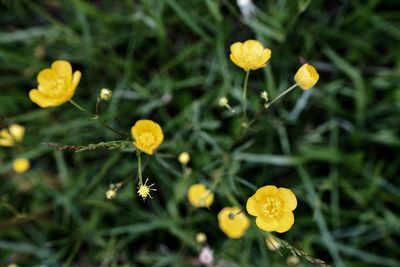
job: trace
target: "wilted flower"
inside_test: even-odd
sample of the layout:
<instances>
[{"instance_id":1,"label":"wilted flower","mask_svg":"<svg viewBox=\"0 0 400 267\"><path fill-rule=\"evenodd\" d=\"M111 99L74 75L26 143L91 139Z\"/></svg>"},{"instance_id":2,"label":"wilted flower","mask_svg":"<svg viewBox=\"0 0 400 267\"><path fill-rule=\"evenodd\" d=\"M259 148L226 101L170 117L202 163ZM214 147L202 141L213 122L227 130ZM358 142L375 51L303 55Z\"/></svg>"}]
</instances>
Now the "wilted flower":
<instances>
[{"instance_id":1,"label":"wilted flower","mask_svg":"<svg viewBox=\"0 0 400 267\"><path fill-rule=\"evenodd\" d=\"M148 154L153 154L155 149L162 143L164 136L160 125L150 120L138 120L135 124L131 129L132 136L135 140L134 144L136 148Z\"/></svg>"},{"instance_id":2,"label":"wilted flower","mask_svg":"<svg viewBox=\"0 0 400 267\"><path fill-rule=\"evenodd\" d=\"M319 75L316 70L313 66L306 63L301 66L295 75L294 79L298 86L302 88L304 90L310 89L312 87L317 83L319 79Z\"/></svg>"},{"instance_id":3,"label":"wilted flower","mask_svg":"<svg viewBox=\"0 0 400 267\"><path fill-rule=\"evenodd\" d=\"M13 170L17 173L23 173L27 171L30 167L30 161L26 158L18 158L14 160L12 164Z\"/></svg>"},{"instance_id":4,"label":"wilted flower","mask_svg":"<svg viewBox=\"0 0 400 267\"><path fill-rule=\"evenodd\" d=\"M189 201L193 206L197 208L204 207L209 207L212 205L214 198L214 194L209 190L205 187L205 185L198 183L200 184L195 184L191 186L190 187L188 191L187 196Z\"/></svg>"},{"instance_id":5,"label":"wilted flower","mask_svg":"<svg viewBox=\"0 0 400 267\"><path fill-rule=\"evenodd\" d=\"M267 62L271 56L271 50L263 47L263 46L259 41L255 40L248 40L243 43L241 42L237 42L231 45L230 49L231 51L230 57L231 61L239 67L245 70L245 71L254 70L265 67Z\"/></svg>"},{"instance_id":6,"label":"wilted flower","mask_svg":"<svg viewBox=\"0 0 400 267\"><path fill-rule=\"evenodd\" d=\"M15 142L21 142L24 136L25 131L25 127L22 126L17 124L11 124L8 129L2 129L0 132L0 146L10 147L15 145Z\"/></svg>"},{"instance_id":7,"label":"wilted flower","mask_svg":"<svg viewBox=\"0 0 400 267\"><path fill-rule=\"evenodd\" d=\"M38 89L33 89L29 92L29 96L32 102L37 104L43 108L58 106L70 100L73 96L81 78L81 71L75 71L72 75L72 69L71 65L68 61L62 60L58 60L53 63L50 68L45 69L40 72L37 77L38 85Z\"/></svg>"},{"instance_id":8,"label":"wilted flower","mask_svg":"<svg viewBox=\"0 0 400 267\"><path fill-rule=\"evenodd\" d=\"M269 185L259 188L254 195L248 199L246 207L249 214L257 217L256 220L256 225L264 231L275 231L281 233L288 231L292 226L294 222L294 216L292 211L297 207L297 201L296 197L290 189L282 188L278 188L272 185Z\"/></svg>"},{"instance_id":9,"label":"wilted flower","mask_svg":"<svg viewBox=\"0 0 400 267\"><path fill-rule=\"evenodd\" d=\"M235 239L242 237L247 230L250 224L248 217L243 213L239 207L224 207L218 214L218 221L220 229L230 238Z\"/></svg>"},{"instance_id":10,"label":"wilted flower","mask_svg":"<svg viewBox=\"0 0 400 267\"><path fill-rule=\"evenodd\" d=\"M139 195L139 196L143 198L143 200L146 200L147 197L150 197L152 200L152 196L150 194L151 191L156 191L158 190L151 187L155 185L156 184L147 185L148 180L147 178L144 184L139 183L138 189L137 192Z\"/></svg>"}]
</instances>

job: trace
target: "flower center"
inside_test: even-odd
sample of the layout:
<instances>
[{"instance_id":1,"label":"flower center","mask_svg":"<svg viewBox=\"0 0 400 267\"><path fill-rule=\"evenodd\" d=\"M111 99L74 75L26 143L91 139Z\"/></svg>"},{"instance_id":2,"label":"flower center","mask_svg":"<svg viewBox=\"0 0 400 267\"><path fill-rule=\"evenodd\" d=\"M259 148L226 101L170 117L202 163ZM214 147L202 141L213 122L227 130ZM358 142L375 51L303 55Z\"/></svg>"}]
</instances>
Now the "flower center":
<instances>
[{"instance_id":1,"label":"flower center","mask_svg":"<svg viewBox=\"0 0 400 267\"><path fill-rule=\"evenodd\" d=\"M263 203L261 205L261 211L264 216L270 217L274 217L280 214L282 203L280 199L276 197L267 197Z\"/></svg>"},{"instance_id":2,"label":"flower center","mask_svg":"<svg viewBox=\"0 0 400 267\"><path fill-rule=\"evenodd\" d=\"M153 133L148 131L140 133L138 140L141 145L145 147L151 147L155 142L155 137Z\"/></svg>"},{"instance_id":3,"label":"flower center","mask_svg":"<svg viewBox=\"0 0 400 267\"><path fill-rule=\"evenodd\" d=\"M42 86L44 93L50 96L51 97L58 97L67 93L69 84L67 80L62 78L57 78L48 83L43 86Z\"/></svg>"}]
</instances>

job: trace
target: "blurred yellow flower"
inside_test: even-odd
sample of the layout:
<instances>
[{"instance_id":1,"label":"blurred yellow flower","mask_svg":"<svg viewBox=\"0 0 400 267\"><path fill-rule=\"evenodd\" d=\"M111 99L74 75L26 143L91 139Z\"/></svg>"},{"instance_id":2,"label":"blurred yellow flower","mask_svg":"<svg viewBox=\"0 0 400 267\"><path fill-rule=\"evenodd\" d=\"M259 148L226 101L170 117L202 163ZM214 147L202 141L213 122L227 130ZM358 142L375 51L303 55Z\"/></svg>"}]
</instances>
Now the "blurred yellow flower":
<instances>
[{"instance_id":1,"label":"blurred yellow flower","mask_svg":"<svg viewBox=\"0 0 400 267\"><path fill-rule=\"evenodd\" d=\"M38 85L38 89L33 89L29 92L29 96L31 101L39 105L40 107L45 108L58 106L66 102L72 98L78 85L81 78L81 72L76 70L73 74L71 64L67 61L59 60L52 63L51 68L44 69L39 73L37 77Z\"/></svg>"},{"instance_id":2,"label":"blurred yellow flower","mask_svg":"<svg viewBox=\"0 0 400 267\"><path fill-rule=\"evenodd\" d=\"M241 42L237 42L231 45L230 50L231 52L230 57L231 61L239 67L245 70L245 71L254 70L265 67L267 62L271 56L271 50L267 48L264 48L262 44L258 41L254 40L248 40L243 43Z\"/></svg>"},{"instance_id":3,"label":"blurred yellow flower","mask_svg":"<svg viewBox=\"0 0 400 267\"><path fill-rule=\"evenodd\" d=\"M250 222L247 216L243 213L239 207L224 207L218 214L218 221L220 229L230 238L235 239L242 237L245 233L249 227Z\"/></svg>"},{"instance_id":4,"label":"blurred yellow flower","mask_svg":"<svg viewBox=\"0 0 400 267\"><path fill-rule=\"evenodd\" d=\"M275 231L281 233L288 231L292 226L294 222L294 215L292 211L297 207L297 200L295 195L290 189L282 188L282 187L278 189L276 186L269 185L259 188L254 195L248 199L246 207L248 213L253 216L256 216L256 225L261 229L268 232Z\"/></svg>"},{"instance_id":5,"label":"blurred yellow flower","mask_svg":"<svg viewBox=\"0 0 400 267\"><path fill-rule=\"evenodd\" d=\"M190 160L190 156L188 152L185 151L181 153L180 154L178 158L178 160L181 164L186 165Z\"/></svg>"},{"instance_id":6,"label":"blurred yellow flower","mask_svg":"<svg viewBox=\"0 0 400 267\"><path fill-rule=\"evenodd\" d=\"M201 232L197 233L195 238L197 243L202 244L206 242L207 241L207 237L205 233Z\"/></svg>"},{"instance_id":7,"label":"blurred yellow flower","mask_svg":"<svg viewBox=\"0 0 400 267\"><path fill-rule=\"evenodd\" d=\"M298 86L305 90L309 89L314 86L317 82L319 78L319 75L316 70L313 66L306 63L301 66L295 75L294 79Z\"/></svg>"},{"instance_id":8,"label":"blurred yellow flower","mask_svg":"<svg viewBox=\"0 0 400 267\"><path fill-rule=\"evenodd\" d=\"M131 129L132 136L135 140L134 144L136 148L148 154L152 155L157 147L162 143L164 136L160 125L150 120L138 120L135 124Z\"/></svg>"},{"instance_id":9,"label":"blurred yellow flower","mask_svg":"<svg viewBox=\"0 0 400 267\"><path fill-rule=\"evenodd\" d=\"M30 161L26 158L18 158L13 161L12 166L15 172L18 173L23 173L27 171L30 167Z\"/></svg>"},{"instance_id":10,"label":"blurred yellow flower","mask_svg":"<svg viewBox=\"0 0 400 267\"><path fill-rule=\"evenodd\" d=\"M17 124L11 124L8 129L2 129L0 132L0 146L3 146L10 147L15 145L15 142L21 142L24 136L25 131L25 127L22 126Z\"/></svg>"},{"instance_id":11,"label":"blurred yellow flower","mask_svg":"<svg viewBox=\"0 0 400 267\"><path fill-rule=\"evenodd\" d=\"M214 196L212 192L205 187L205 185L198 183L200 184L195 184L191 186L190 187L187 193L187 196L190 203L196 208L205 207L209 208L212 204L214 199Z\"/></svg>"}]
</instances>

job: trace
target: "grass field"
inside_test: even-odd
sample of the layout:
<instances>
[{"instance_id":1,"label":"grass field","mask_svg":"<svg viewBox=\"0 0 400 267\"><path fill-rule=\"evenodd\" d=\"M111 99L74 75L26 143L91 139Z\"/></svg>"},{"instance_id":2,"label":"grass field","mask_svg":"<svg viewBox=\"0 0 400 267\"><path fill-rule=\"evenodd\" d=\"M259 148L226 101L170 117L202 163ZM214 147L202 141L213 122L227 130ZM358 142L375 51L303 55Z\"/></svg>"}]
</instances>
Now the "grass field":
<instances>
[{"instance_id":1,"label":"grass field","mask_svg":"<svg viewBox=\"0 0 400 267\"><path fill-rule=\"evenodd\" d=\"M14 263L20 266L195 266L202 246L195 239L196 233L203 232L207 235L207 243L214 252L214 266L295 266L286 259L295 252L290 246L299 250L299 266L313 266L318 258L332 266L400 266L400 156L400 3L395 0L341 1L305 0L293 1L285 0L255 1L256 14L245 19L234 0L132 0L110 1L0 0L0 130L16 123L26 127L24 140L12 148L0 147L0 267ZM159 123L164 131L164 142L153 156L143 155L143 175L156 185L151 199L142 200L137 194L137 160L134 147L73 151L60 145L86 145L122 139L67 103L55 108L43 109L29 100L28 91L37 86L36 75L58 58L68 60L74 69L82 71L82 79L73 99L92 112L101 88L109 88L114 92L111 101L100 103L100 115L109 125L129 134L132 126L139 119L149 118ZM241 239L229 239L218 227L217 214L225 206L238 206L245 209L247 199L259 188L268 184L290 188L298 199L294 226L286 233L273 235L284 241L278 251L270 251L264 243L268 233L259 230L250 214L251 227ZM255 38L272 50L272 56L266 67L250 73L247 96L247 117L257 120L247 130L242 127L242 117L218 105L218 98L225 96L234 110L242 112L242 89L245 72L230 61L230 44ZM293 76L304 60L315 66L321 77L312 90L296 89L266 109L259 93L266 90L271 100L293 83ZM188 186L201 182L213 188L215 197L212 207L196 209L187 201ZM29 158L32 166L26 173L16 174L12 168L13 159L20 156ZM113 201L105 197L109 185L125 181ZM191 158L187 168L178 163L178 155L186 150Z\"/></svg>"}]
</instances>

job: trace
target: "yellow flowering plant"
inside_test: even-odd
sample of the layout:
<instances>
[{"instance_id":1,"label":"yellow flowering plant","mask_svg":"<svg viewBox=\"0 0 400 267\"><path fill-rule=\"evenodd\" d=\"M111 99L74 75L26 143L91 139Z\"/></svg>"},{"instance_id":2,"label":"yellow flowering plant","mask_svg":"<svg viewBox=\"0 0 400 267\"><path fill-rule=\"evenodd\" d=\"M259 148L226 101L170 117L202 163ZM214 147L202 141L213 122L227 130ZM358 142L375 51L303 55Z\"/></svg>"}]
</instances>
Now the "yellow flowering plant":
<instances>
[{"instance_id":1,"label":"yellow flowering plant","mask_svg":"<svg viewBox=\"0 0 400 267\"><path fill-rule=\"evenodd\" d=\"M314 66L306 63L301 66L297 72L294 77L294 79L297 85L304 90L307 90L314 86L318 81L319 79L319 75Z\"/></svg>"},{"instance_id":2,"label":"yellow flowering plant","mask_svg":"<svg viewBox=\"0 0 400 267\"><path fill-rule=\"evenodd\" d=\"M231 50L230 58L233 63L247 72L251 70L256 70L265 67L267 62L271 57L271 51L269 48L265 48L259 41L255 40L248 40L244 42L236 42L230 46L230 52Z\"/></svg>"},{"instance_id":3,"label":"yellow flowering plant","mask_svg":"<svg viewBox=\"0 0 400 267\"><path fill-rule=\"evenodd\" d=\"M236 239L242 237L250 226L250 221L248 218L239 207L224 207L218 214L218 221L219 227L228 237L232 239Z\"/></svg>"},{"instance_id":4,"label":"yellow flowering plant","mask_svg":"<svg viewBox=\"0 0 400 267\"><path fill-rule=\"evenodd\" d=\"M37 79L38 85L37 89L32 89L29 93L30 100L43 108L53 107L58 106L70 100L73 96L81 78L81 72L79 71L72 72L72 68L71 64L67 61L63 60L56 60L51 66L51 68L47 68L43 70L37 75Z\"/></svg>"},{"instance_id":5,"label":"yellow flowering plant","mask_svg":"<svg viewBox=\"0 0 400 267\"><path fill-rule=\"evenodd\" d=\"M12 164L13 170L17 173L23 173L27 171L30 167L30 161L26 158L18 158L14 160Z\"/></svg>"},{"instance_id":6,"label":"yellow flowering plant","mask_svg":"<svg viewBox=\"0 0 400 267\"><path fill-rule=\"evenodd\" d=\"M270 232L275 231L281 233L288 231L292 226L294 222L294 216L293 211L297 206L297 200L295 195L290 189L284 188L278 188L272 185L268 185L257 190L256 193L247 200L246 208L248 213L253 216L256 216L256 225L262 230Z\"/></svg>"},{"instance_id":7,"label":"yellow flowering plant","mask_svg":"<svg viewBox=\"0 0 400 267\"><path fill-rule=\"evenodd\" d=\"M212 191L208 190L204 184L202 184L198 183L198 184L191 185L188 190L187 195L189 201L194 207L199 208L204 207L209 208L212 204L214 200L214 195Z\"/></svg>"},{"instance_id":8,"label":"yellow flowering plant","mask_svg":"<svg viewBox=\"0 0 400 267\"><path fill-rule=\"evenodd\" d=\"M140 120L135 123L135 125L131 128L131 132L134 139L134 144L136 148L150 155L152 155L157 147L163 142L164 136L160 125L150 120Z\"/></svg>"},{"instance_id":9,"label":"yellow flowering plant","mask_svg":"<svg viewBox=\"0 0 400 267\"><path fill-rule=\"evenodd\" d=\"M18 143L22 141L25 133L25 127L22 126L17 124L13 124L8 127L8 128L0 130L0 146L9 147L11 147Z\"/></svg>"}]
</instances>

